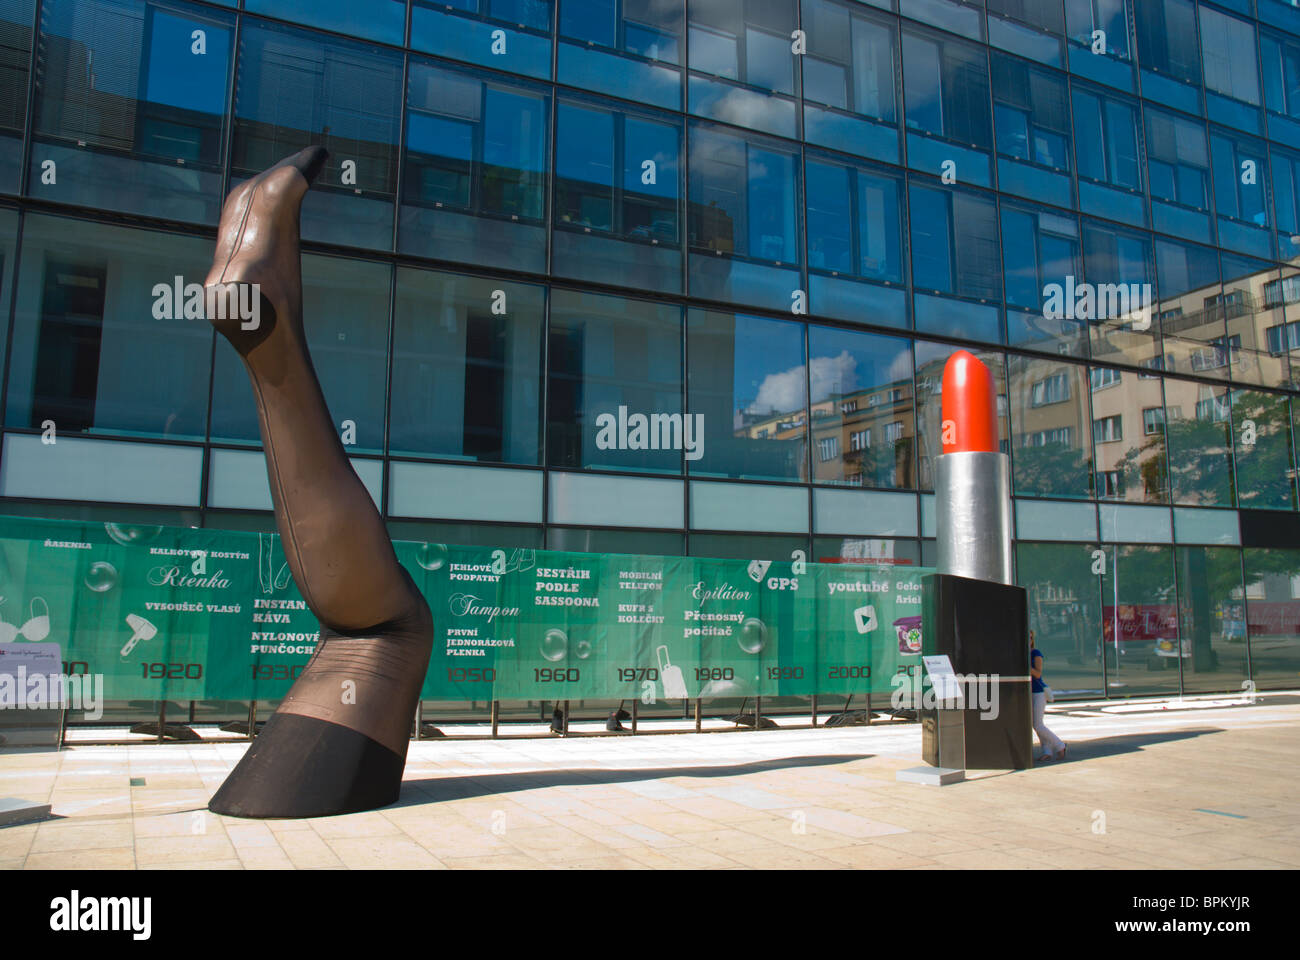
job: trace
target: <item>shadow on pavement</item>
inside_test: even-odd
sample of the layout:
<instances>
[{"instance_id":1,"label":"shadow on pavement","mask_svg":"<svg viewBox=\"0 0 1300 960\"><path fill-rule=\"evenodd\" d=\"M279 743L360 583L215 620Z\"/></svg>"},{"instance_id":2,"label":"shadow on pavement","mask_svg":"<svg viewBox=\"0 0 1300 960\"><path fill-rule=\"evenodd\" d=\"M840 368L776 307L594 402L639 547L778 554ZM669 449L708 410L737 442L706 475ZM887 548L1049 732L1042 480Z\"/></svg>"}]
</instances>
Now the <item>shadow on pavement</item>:
<instances>
[{"instance_id":1,"label":"shadow on pavement","mask_svg":"<svg viewBox=\"0 0 1300 960\"><path fill-rule=\"evenodd\" d=\"M1225 732L1223 728L1207 727L1198 729L1169 732L1150 732L1116 736L1087 740L1067 741L1067 754L1065 759L1060 761L1035 762L1035 767L1046 767L1126 753L1138 752L1151 745L1188 739L1208 734ZM1033 749L1038 750L1037 740Z\"/></svg>"},{"instance_id":2,"label":"shadow on pavement","mask_svg":"<svg viewBox=\"0 0 1300 960\"><path fill-rule=\"evenodd\" d=\"M552 787L631 783L677 777L725 778L788 768L834 765L872 758L870 754L793 757L729 765L686 767L616 769L562 769L424 779L404 782L400 799L386 810L412 805Z\"/></svg>"}]
</instances>

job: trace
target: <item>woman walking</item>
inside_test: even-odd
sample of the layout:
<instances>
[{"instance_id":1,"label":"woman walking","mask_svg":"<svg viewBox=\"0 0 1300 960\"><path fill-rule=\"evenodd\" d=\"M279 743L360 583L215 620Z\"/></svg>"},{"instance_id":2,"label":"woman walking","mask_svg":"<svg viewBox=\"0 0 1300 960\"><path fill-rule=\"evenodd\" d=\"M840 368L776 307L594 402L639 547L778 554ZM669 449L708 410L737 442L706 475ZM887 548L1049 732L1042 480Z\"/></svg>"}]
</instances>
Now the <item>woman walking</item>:
<instances>
[{"instance_id":1,"label":"woman walking","mask_svg":"<svg viewBox=\"0 0 1300 960\"><path fill-rule=\"evenodd\" d=\"M1032 701L1033 728L1038 738L1042 752L1036 759L1040 762L1065 759L1066 751L1066 744L1046 726L1044 721L1047 687L1042 678L1044 657L1034 644L1034 633L1031 629L1029 633L1030 655L1031 661L1030 665Z\"/></svg>"}]
</instances>

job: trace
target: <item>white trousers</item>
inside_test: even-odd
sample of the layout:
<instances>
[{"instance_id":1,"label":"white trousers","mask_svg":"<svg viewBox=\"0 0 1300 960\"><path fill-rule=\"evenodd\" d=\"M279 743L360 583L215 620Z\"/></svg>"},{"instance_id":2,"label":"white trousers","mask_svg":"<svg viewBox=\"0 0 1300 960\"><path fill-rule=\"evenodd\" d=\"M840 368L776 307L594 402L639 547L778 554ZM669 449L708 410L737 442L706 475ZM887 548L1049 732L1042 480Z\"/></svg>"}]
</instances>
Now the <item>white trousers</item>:
<instances>
[{"instance_id":1,"label":"white trousers","mask_svg":"<svg viewBox=\"0 0 1300 960\"><path fill-rule=\"evenodd\" d=\"M1046 692L1032 693L1032 705L1033 727L1043 752L1054 754L1060 751L1065 746L1063 741L1047 728L1045 722Z\"/></svg>"}]
</instances>

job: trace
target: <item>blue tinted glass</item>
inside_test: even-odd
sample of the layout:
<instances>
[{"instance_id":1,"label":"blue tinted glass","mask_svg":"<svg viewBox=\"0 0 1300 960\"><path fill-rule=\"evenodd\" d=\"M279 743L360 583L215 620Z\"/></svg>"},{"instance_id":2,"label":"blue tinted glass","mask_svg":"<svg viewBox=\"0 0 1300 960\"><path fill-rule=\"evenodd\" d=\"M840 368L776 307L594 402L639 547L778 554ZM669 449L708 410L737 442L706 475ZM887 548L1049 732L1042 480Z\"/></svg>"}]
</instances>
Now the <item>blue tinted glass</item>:
<instances>
[{"instance_id":1,"label":"blue tinted glass","mask_svg":"<svg viewBox=\"0 0 1300 960\"><path fill-rule=\"evenodd\" d=\"M850 171L842 166L810 161L808 165L807 202L808 258L810 268L848 273L853 269L853 243Z\"/></svg>"},{"instance_id":2,"label":"blue tinted glass","mask_svg":"<svg viewBox=\"0 0 1300 960\"><path fill-rule=\"evenodd\" d=\"M767 260L791 262L798 258L795 234L795 159L788 154L750 148L748 160L748 211L751 255Z\"/></svg>"},{"instance_id":3,"label":"blue tinted glass","mask_svg":"<svg viewBox=\"0 0 1300 960\"><path fill-rule=\"evenodd\" d=\"M609 47L616 46L618 33L617 0L565 0L561 3L559 26L561 35Z\"/></svg>"},{"instance_id":4,"label":"blue tinted glass","mask_svg":"<svg viewBox=\"0 0 1300 960\"><path fill-rule=\"evenodd\" d=\"M230 14L179 4L163 8L137 0L52 0L43 6L32 163L37 175L28 179L33 194L61 201L193 221L214 221L219 211L223 141L233 32ZM54 162L60 174L53 185L39 175L45 162ZM0 109L0 115L17 115L17 105ZM16 98L26 96L24 86L9 88ZM19 28L12 42L30 31Z\"/></svg>"},{"instance_id":5,"label":"blue tinted glass","mask_svg":"<svg viewBox=\"0 0 1300 960\"><path fill-rule=\"evenodd\" d=\"M319 144L331 152L329 160L304 201L302 220L304 237L373 248L391 248L401 106L402 55L349 40L248 21L240 34L240 69L237 78L232 166L235 178L249 177L308 145Z\"/></svg>"},{"instance_id":6,"label":"blue tinted glass","mask_svg":"<svg viewBox=\"0 0 1300 960\"><path fill-rule=\"evenodd\" d=\"M404 0L368 0L363 5L350 0L245 0L245 10L266 14L287 20L397 45L404 43L406 5Z\"/></svg>"},{"instance_id":7,"label":"blue tinted glass","mask_svg":"<svg viewBox=\"0 0 1300 960\"><path fill-rule=\"evenodd\" d=\"M569 104L560 104L558 108L556 156L556 222L606 230L612 227L614 173L614 116L608 112L582 109Z\"/></svg>"},{"instance_id":8,"label":"blue tinted glass","mask_svg":"<svg viewBox=\"0 0 1300 960\"><path fill-rule=\"evenodd\" d=\"M910 191L910 213L912 228L912 258L913 284L918 288L947 292L952 290L951 265L951 228L948 196L942 192L913 186Z\"/></svg>"}]
</instances>

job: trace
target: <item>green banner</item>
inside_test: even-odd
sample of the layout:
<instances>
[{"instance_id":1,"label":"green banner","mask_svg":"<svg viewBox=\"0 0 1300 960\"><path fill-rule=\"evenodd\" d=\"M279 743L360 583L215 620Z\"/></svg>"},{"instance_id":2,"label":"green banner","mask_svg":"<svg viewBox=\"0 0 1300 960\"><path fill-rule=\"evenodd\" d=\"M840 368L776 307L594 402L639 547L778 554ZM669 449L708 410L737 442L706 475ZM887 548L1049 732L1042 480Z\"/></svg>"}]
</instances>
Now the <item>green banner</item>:
<instances>
[{"instance_id":1,"label":"green banner","mask_svg":"<svg viewBox=\"0 0 1300 960\"><path fill-rule=\"evenodd\" d=\"M643 702L731 697L892 692L891 678L919 662L922 567L727 560L503 549L398 541L396 553L430 603L435 625L433 652L423 692L426 699L475 700L639 699ZM292 579L277 535L140 525L0 518L0 635L21 642L59 642L69 672L103 674L107 699L279 699L301 672L315 647L319 628Z\"/></svg>"}]
</instances>

